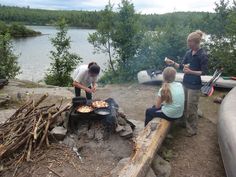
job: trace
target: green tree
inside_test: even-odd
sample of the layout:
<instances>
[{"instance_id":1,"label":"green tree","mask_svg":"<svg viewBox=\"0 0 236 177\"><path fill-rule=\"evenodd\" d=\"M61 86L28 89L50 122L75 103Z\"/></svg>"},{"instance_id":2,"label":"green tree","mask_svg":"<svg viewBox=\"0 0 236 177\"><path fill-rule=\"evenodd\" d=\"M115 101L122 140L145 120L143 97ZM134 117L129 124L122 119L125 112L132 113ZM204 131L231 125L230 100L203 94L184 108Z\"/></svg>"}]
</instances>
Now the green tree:
<instances>
[{"instance_id":1,"label":"green tree","mask_svg":"<svg viewBox=\"0 0 236 177\"><path fill-rule=\"evenodd\" d=\"M52 45L55 47L55 51L50 51L51 55L51 61L52 59L51 67L48 73L46 74L45 81L47 84L59 86L67 86L71 85L72 81L71 77L70 76L71 72L75 69L76 65L82 60L77 54L71 53L69 52L71 40L67 35L67 30L68 30L65 19L61 19L58 23L57 27L58 31L55 38L52 38L51 41Z\"/></svg>"},{"instance_id":2,"label":"green tree","mask_svg":"<svg viewBox=\"0 0 236 177\"><path fill-rule=\"evenodd\" d=\"M167 57L172 58L177 62L181 62L184 55L186 51L187 46L186 41L187 35L190 31L188 27L183 28L183 27L175 23L171 23L169 24L168 24L164 27L159 28L158 27L156 31L150 31L146 32L142 41L135 60L136 61L135 66L136 72L146 69L156 69L160 70L164 69L165 65L164 58Z\"/></svg>"},{"instance_id":3,"label":"green tree","mask_svg":"<svg viewBox=\"0 0 236 177\"><path fill-rule=\"evenodd\" d=\"M122 0L121 4L119 6L119 11L116 18L114 28L114 33L112 37L114 49L117 54L116 63L117 61L117 69L119 72L119 76L121 80L126 81L132 80L136 77L136 73L134 69L133 65L135 61L135 55L136 55L140 45L143 35L142 27L140 23L140 15L135 13L134 5L129 1L127 0Z\"/></svg>"},{"instance_id":4,"label":"green tree","mask_svg":"<svg viewBox=\"0 0 236 177\"><path fill-rule=\"evenodd\" d=\"M94 46L95 52L96 53L102 52L103 53L107 54L109 58L109 70L110 70L115 74L115 62L113 58L114 56L115 55L113 49L112 51L113 45L112 36L114 32L114 20L115 14L113 11L113 7L109 1L108 5L105 6L105 8L101 13L101 20L98 25L97 27L97 31L91 34L89 34L88 41Z\"/></svg>"},{"instance_id":5,"label":"green tree","mask_svg":"<svg viewBox=\"0 0 236 177\"><path fill-rule=\"evenodd\" d=\"M8 33L4 33L6 34L0 34L0 78L5 78L9 79L13 78L20 73L20 68L17 61L18 58L19 57L14 54L12 45L11 40L10 34Z\"/></svg>"},{"instance_id":6,"label":"green tree","mask_svg":"<svg viewBox=\"0 0 236 177\"><path fill-rule=\"evenodd\" d=\"M236 55L236 47L235 49L236 43L236 3L234 3L231 7L228 3L228 1L222 0L221 0L219 4L215 4L217 6L215 10L217 14L216 14L218 21L215 22L217 22L220 29L221 33L217 33L212 35L211 36L208 43L205 45L208 47L209 51L209 67L212 71L213 70L217 68L224 68L224 75L236 75L236 59L235 61Z\"/></svg>"}]
</instances>

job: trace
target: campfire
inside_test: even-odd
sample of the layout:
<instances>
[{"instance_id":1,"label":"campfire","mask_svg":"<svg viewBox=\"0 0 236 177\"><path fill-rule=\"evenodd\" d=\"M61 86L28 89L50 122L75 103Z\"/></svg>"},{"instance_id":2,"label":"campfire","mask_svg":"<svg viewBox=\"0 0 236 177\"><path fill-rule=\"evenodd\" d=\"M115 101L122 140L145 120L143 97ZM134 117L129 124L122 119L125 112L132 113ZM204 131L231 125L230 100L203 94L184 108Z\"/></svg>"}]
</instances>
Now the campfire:
<instances>
[{"instance_id":1,"label":"campfire","mask_svg":"<svg viewBox=\"0 0 236 177\"><path fill-rule=\"evenodd\" d=\"M104 129L104 137L108 138L110 138L105 136L108 135L112 133L119 133L120 136L128 138L132 137L134 128L135 128L135 125L127 119L125 114L119 110L119 107L115 100L111 98L109 98L105 100L97 100L90 102L87 101L86 98L80 97L78 97L73 99L72 104L73 102L73 105L70 111L69 118L69 129L72 133L76 133L77 129L78 130L80 131L80 127L85 125L86 123L87 125L87 130L89 130L93 127L99 127L98 125L102 126Z\"/></svg>"}]
</instances>

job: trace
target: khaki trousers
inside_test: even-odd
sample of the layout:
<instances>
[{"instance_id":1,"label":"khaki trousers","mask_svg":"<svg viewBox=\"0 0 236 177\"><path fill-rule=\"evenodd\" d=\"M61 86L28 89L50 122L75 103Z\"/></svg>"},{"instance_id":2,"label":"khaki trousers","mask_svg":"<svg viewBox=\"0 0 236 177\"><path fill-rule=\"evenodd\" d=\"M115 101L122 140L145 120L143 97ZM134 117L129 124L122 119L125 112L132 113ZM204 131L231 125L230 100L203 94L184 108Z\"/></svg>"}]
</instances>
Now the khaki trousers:
<instances>
[{"instance_id":1,"label":"khaki trousers","mask_svg":"<svg viewBox=\"0 0 236 177\"><path fill-rule=\"evenodd\" d=\"M184 117L186 125L187 131L188 133L193 134L197 134L198 120L198 106L200 95L200 90L196 90L185 88L184 87L185 95L185 106Z\"/></svg>"}]
</instances>

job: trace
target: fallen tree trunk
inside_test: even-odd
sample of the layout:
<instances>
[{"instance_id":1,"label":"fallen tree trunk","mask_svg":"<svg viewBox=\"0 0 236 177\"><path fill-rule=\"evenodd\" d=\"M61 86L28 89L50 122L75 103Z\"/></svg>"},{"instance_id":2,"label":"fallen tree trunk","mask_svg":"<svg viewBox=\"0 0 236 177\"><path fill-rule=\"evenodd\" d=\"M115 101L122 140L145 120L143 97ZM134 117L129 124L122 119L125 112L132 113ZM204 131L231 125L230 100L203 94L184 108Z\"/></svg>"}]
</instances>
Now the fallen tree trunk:
<instances>
[{"instance_id":1,"label":"fallen tree trunk","mask_svg":"<svg viewBox=\"0 0 236 177\"><path fill-rule=\"evenodd\" d=\"M134 152L132 156L131 154L130 160L125 164L123 168L117 175L117 177L145 177L149 169L155 155L157 151L160 147L164 139L167 134L171 124L169 121L162 119L154 119L147 125L143 131L141 131L137 138L136 137Z\"/></svg>"}]
</instances>

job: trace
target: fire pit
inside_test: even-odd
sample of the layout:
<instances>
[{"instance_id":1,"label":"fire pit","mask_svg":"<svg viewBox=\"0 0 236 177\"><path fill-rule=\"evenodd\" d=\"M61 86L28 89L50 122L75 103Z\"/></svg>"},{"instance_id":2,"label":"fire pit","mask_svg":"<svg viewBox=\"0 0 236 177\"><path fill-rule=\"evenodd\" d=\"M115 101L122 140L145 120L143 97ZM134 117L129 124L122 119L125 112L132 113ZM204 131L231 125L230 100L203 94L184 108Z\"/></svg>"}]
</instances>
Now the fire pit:
<instances>
[{"instance_id":1,"label":"fire pit","mask_svg":"<svg viewBox=\"0 0 236 177\"><path fill-rule=\"evenodd\" d=\"M106 100L100 101L89 102L85 99L87 98L79 97L78 97L73 99L73 105L70 111L69 118L69 126L68 126L71 133L76 133L81 125L87 124L89 128L91 126L89 125L96 123L100 123L106 130L110 132L114 132L119 123L118 119L119 115L119 108L118 104L113 100L115 99L110 98ZM84 110L88 109L86 108L91 108L91 111L87 111L83 112L77 110L83 110L79 108L85 108ZM85 107L85 106L89 106L90 107Z\"/></svg>"}]
</instances>

